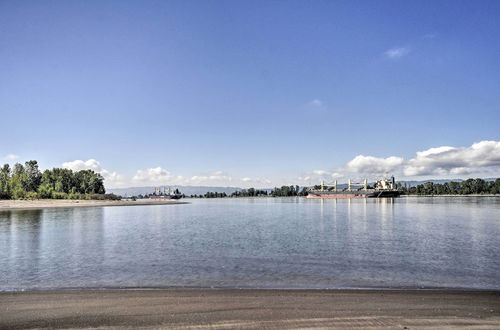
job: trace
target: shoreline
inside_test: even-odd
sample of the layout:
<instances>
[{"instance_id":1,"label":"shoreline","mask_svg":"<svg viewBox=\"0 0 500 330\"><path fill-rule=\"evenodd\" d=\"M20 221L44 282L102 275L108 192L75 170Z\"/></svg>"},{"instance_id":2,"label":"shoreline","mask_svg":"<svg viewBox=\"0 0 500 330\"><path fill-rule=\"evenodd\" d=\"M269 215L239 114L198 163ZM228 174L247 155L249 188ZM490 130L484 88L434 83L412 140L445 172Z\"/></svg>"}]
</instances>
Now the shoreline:
<instances>
[{"instance_id":1,"label":"shoreline","mask_svg":"<svg viewBox=\"0 0 500 330\"><path fill-rule=\"evenodd\" d=\"M433 195L421 195L413 194L410 194L406 195L400 195L400 197L500 197L500 194L462 194L464 195L458 194L447 194L437 195L439 194Z\"/></svg>"},{"instance_id":2,"label":"shoreline","mask_svg":"<svg viewBox=\"0 0 500 330\"><path fill-rule=\"evenodd\" d=\"M53 292L58 292L62 293L79 291L83 292L90 291L257 291L278 291L303 292L307 291L316 292L322 291L327 292L339 292L343 291L348 292L427 292L460 293L479 293L483 292L498 293L500 298L500 288L484 288L462 287L388 287L363 286L357 287L352 286L326 287L279 287L225 286L126 286L83 286L81 287L38 287L16 288L0 288L0 295L6 293Z\"/></svg>"},{"instance_id":3,"label":"shoreline","mask_svg":"<svg viewBox=\"0 0 500 330\"><path fill-rule=\"evenodd\" d=\"M407 197L500 197L500 194L461 194L431 195L404 194L399 195L401 196L395 197L368 198L374 200L381 199L385 199ZM276 197L270 196L240 196L234 197L230 196L224 197L212 197L208 198L204 197L193 197L185 196L186 199L200 200L223 199L243 199L247 198L252 199L278 198L307 198L307 196L274 196Z\"/></svg>"},{"instance_id":4,"label":"shoreline","mask_svg":"<svg viewBox=\"0 0 500 330\"><path fill-rule=\"evenodd\" d=\"M0 328L73 328L77 327L128 328L237 328L250 329L265 328L269 329L296 328L354 328L397 329L421 327L434 328L438 327L495 329L500 327L500 291L396 290L292 290L202 289L104 290L0 292Z\"/></svg>"},{"instance_id":5,"label":"shoreline","mask_svg":"<svg viewBox=\"0 0 500 330\"><path fill-rule=\"evenodd\" d=\"M124 206L144 206L165 205L188 204L190 202L174 201L149 201L139 200L135 201L127 200L114 201L108 200L68 200L64 199L58 200L47 199L45 200L0 200L0 211L25 210L47 209L54 208L69 208L92 207Z\"/></svg>"}]
</instances>

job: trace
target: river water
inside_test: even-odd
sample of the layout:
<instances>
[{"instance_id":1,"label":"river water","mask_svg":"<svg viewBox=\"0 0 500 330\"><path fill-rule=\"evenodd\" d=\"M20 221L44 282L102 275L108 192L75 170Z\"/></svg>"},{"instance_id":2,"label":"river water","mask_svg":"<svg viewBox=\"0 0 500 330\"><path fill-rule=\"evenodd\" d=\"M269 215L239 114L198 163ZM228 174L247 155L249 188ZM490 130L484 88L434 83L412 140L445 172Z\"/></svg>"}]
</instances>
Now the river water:
<instances>
[{"instance_id":1,"label":"river water","mask_svg":"<svg viewBox=\"0 0 500 330\"><path fill-rule=\"evenodd\" d=\"M420 198L404 197L396 199L310 200L303 198L277 198L195 199L184 205L75 208L0 212L0 290L80 288L159 287L312 288L451 288L500 289L500 197L452 197Z\"/></svg>"}]
</instances>

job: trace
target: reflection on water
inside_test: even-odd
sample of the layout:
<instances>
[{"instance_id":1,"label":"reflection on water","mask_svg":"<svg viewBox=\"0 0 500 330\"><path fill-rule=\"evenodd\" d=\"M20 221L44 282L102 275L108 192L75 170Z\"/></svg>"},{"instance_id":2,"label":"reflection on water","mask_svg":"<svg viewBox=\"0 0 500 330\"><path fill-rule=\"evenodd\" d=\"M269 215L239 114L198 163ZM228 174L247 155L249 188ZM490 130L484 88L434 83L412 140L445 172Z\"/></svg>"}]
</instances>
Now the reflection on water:
<instances>
[{"instance_id":1,"label":"reflection on water","mask_svg":"<svg viewBox=\"0 0 500 330\"><path fill-rule=\"evenodd\" d=\"M332 200L309 200L302 198L235 199L194 200L188 205L58 209L0 212L0 289L5 290L30 288L167 286L264 287L320 288L331 287L429 287L500 288L500 198L421 198Z\"/></svg>"}]
</instances>

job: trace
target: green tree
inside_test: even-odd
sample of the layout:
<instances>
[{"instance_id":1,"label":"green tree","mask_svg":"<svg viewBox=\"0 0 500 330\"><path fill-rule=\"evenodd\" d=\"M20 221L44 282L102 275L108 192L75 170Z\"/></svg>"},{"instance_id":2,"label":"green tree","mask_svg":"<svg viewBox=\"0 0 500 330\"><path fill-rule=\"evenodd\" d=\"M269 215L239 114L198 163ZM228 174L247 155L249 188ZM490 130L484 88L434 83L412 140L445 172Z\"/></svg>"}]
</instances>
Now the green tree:
<instances>
[{"instance_id":1,"label":"green tree","mask_svg":"<svg viewBox=\"0 0 500 330\"><path fill-rule=\"evenodd\" d=\"M17 162L14 166L13 172L10 181L10 185L12 193L12 197L15 199L21 199L25 197L26 189L25 191L26 181L27 183L25 170L23 165Z\"/></svg>"},{"instance_id":2,"label":"green tree","mask_svg":"<svg viewBox=\"0 0 500 330\"><path fill-rule=\"evenodd\" d=\"M105 190L103 182L104 181L103 177L99 174L91 170L82 170L77 172L76 172L74 176L75 180L75 185L77 188L79 193L86 194L104 194Z\"/></svg>"},{"instance_id":3,"label":"green tree","mask_svg":"<svg viewBox=\"0 0 500 330\"><path fill-rule=\"evenodd\" d=\"M11 185L10 178L11 174L11 170L9 164L4 164L2 168L0 170L0 199L8 199L12 198Z\"/></svg>"},{"instance_id":4,"label":"green tree","mask_svg":"<svg viewBox=\"0 0 500 330\"><path fill-rule=\"evenodd\" d=\"M42 175L39 169L38 164L36 160L32 160L25 162L24 173L25 171L24 182L24 187L25 191L30 192L36 192L41 182Z\"/></svg>"},{"instance_id":5,"label":"green tree","mask_svg":"<svg viewBox=\"0 0 500 330\"><path fill-rule=\"evenodd\" d=\"M495 194L500 194L500 178L498 178L494 181L490 182L490 186L489 189L490 193Z\"/></svg>"}]
</instances>

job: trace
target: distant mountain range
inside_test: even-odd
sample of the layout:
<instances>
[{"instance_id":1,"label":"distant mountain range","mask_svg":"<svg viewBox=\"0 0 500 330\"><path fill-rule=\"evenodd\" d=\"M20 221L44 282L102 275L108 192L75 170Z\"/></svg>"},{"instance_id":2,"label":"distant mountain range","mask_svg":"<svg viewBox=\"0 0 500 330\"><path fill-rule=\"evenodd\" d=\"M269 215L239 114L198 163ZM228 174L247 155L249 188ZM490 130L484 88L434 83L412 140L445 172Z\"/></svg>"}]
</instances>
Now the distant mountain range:
<instances>
[{"instance_id":1,"label":"distant mountain range","mask_svg":"<svg viewBox=\"0 0 500 330\"><path fill-rule=\"evenodd\" d=\"M244 188L234 187L227 187L205 186L192 186L175 185L171 186L166 186L172 189L179 189L179 191L187 196L204 194L208 192L212 192L225 193L229 195L236 191L240 191ZM131 196L143 195L152 193L156 190L154 186L148 186L144 187L140 187L118 188L112 188L106 189L106 192L126 197Z\"/></svg>"},{"instance_id":2,"label":"distant mountain range","mask_svg":"<svg viewBox=\"0 0 500 330\"><path fill-rule=\"evenodd\" d=\"M167 186L173 189L179 189L179 191L187 196L194 195L203 195L208 192L212 192L225 193L229 195L235 192L244 190L244 188L238 187L203 186L191 186L176 185L172 186ZM156 190L154 186L148 186L144 187L114 188L106 189L106 192L126 197L131 196L143 195L152 193ZM459 182L465 181L462 179L429 179L431 180L411 181L397 181L397 183L405 184L409 187L415 186L429 182L442 184L450 181ZM338 184L338 189L342 189L347 188L347 184ZM273 188L259 188L259 190L267 190L269 193ZM497 178L484 178L485 181L493 181ZM373 185L372 181L369 185ZM301 185L300 189L302 189Z\"/></svg>"}]
</instances>

